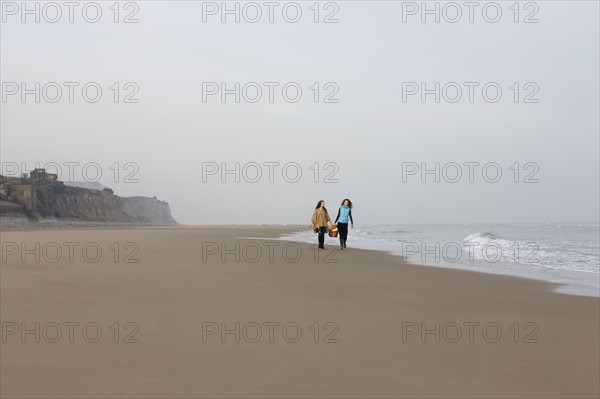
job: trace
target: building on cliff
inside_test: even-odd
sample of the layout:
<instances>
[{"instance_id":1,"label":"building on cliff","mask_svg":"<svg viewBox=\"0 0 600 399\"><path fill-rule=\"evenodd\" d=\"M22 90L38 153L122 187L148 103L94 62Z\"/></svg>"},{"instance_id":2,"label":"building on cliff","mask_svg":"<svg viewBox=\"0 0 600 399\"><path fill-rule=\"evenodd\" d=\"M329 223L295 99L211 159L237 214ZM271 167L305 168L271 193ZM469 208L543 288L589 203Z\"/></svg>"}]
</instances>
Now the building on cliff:
<instances>
[{"instance_id":1,"label":"building on cliff","mask_svg":"<svg viewBox=\"0 0 600 399\"><path fill-rule=\"evenodd\" d=\"M20 178L16 178L1 176L0 189L0 199L21 205L27 211L33 211L37 210L37 187L44 184L63 183L58 181L58 175L47 173L45 169L35 169L28 174L23 174Z\"/></svg>"}]
</instances>

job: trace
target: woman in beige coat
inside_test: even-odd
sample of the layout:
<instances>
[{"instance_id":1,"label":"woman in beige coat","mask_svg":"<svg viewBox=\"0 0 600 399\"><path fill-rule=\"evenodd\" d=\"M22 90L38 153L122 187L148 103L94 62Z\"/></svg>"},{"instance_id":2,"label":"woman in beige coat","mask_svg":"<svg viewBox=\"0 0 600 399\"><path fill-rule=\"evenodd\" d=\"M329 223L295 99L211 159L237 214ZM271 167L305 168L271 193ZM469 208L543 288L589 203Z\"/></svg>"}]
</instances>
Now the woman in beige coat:
<instances>
[{"instance_id":1,"label":"woman in beige coat","mask_svg":"<svg viewBox=\"0 0 600 399\"><path fill-rule=\"evenodd\" d=\"M318 232L318 238L319 248L324 249L325 233L327 232L329 224L331 223L331 220L326 209L324 200L320 200L317 205L311 219L311 224L312 228Z\"/></svg>"}]
</instances>

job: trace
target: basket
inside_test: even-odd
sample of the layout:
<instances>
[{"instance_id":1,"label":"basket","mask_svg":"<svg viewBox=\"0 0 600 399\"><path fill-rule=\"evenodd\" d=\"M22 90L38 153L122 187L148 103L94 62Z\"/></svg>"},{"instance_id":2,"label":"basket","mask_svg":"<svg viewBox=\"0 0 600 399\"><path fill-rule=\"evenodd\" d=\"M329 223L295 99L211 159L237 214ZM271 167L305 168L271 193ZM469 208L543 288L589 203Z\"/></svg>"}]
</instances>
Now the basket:
<instances>
[{"instance_id":1,"label":"basket","mask_svg":"<svg viewBox=\"0 0 600 399\"><path fill-rule=\"evenodd\" d=\"M328 231L329 238L330 237L337 237L338 235L338 229L336 225L333 225Z\"/></svg>"}]
</instances>

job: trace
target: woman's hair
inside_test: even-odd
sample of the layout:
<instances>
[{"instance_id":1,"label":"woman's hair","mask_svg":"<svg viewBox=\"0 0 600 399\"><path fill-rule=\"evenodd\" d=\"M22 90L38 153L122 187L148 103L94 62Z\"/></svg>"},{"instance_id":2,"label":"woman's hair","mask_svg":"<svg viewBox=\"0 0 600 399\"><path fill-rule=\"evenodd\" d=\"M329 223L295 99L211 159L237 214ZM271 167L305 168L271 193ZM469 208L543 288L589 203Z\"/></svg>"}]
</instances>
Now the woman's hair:
<instances>
[{"instance_id":1,"label":"woman's hair","mask_svg":"<svg viewBox=\"0 0 600 399\"><path fill-rule=\"evenodd\" d=\"M347 201L348 201L348 205L352 210L353 205L351 200L347 198L343 200L341 204L342 205L344 205L344 202Z\"/></svg>"},{"instance_id":2,"label":"woman's hair","mask_svg":"<svg viewBox=\"0 0 600 399\"><path fill-rule=\"evenodd\" d=\"M324 200L319 200L319 201L316 206L315 209L318 209L320 206L321 202L324 202ZM327 210L324 206L323 208L325 211L326 213L327 211Z\"/></svg>"}]
</instances>

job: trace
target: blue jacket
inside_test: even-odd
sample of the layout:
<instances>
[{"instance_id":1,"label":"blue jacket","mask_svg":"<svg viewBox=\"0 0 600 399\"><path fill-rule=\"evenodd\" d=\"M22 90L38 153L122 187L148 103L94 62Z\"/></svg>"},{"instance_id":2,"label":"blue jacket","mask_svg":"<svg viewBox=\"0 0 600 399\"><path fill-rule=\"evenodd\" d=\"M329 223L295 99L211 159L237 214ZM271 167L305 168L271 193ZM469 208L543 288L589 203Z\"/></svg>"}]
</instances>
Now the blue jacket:
<instances>
[{"instance_id":1,"label":"blue jacket","mask_svg":"<svg viewBox=\"0 0 600 399\"><path fill-rule=\"evenodd\" d=\"M339 208L337 216L334 223L340 222L341 223L346 223L347 225L349 218L352 224L353 224L353 220L350 207L345 205L343 205Z\"/></svg>"}]
</instances>

